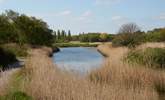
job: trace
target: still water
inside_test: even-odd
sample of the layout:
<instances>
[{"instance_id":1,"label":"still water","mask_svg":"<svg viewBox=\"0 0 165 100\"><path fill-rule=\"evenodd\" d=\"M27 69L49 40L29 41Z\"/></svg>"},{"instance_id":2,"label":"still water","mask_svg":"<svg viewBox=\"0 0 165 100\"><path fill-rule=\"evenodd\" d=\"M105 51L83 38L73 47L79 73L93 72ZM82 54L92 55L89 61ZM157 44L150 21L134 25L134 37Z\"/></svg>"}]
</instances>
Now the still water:
<instances>
[{"instance_id":1,"label":"still water","mask_svg":"<svg viewBox=\"0 0 165 100\"><path fill-rule=\"evenodd\" d=\"M91 48L81 47L72 47L68 48L62 48L60 49L61 51L57 53L56 52L53 56L53 60L58 67L62 69L69 70L67 71L72 71L78 73L85 73L90 71L96 69L101 66L101 64L104 58L96 49L97 48L93 48L89 47Z\"/></svg>"}]
</instances>

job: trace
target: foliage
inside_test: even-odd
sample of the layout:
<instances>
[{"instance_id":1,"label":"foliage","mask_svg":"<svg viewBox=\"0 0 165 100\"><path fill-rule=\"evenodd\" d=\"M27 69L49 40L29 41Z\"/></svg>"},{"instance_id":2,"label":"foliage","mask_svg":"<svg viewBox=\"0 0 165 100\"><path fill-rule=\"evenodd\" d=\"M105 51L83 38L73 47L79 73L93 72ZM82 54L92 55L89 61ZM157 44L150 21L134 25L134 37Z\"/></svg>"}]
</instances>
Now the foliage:
<instances>
[{"instance_id":1,"label":"foliage","mask_svg":"<svg viewBox=\"0 0 165 100\"><path fill-rule=\"evenodd\" d=\"M130 23L122 25L119 31L119 34L115 36L115 37L112 42L113 44L113 46L120 46L135 47L137 45L139 45L142 41L143 43L144 33L145 32L141 32L137 25L132 23Z\"/></svg>"},{"instance_id":2,"label":"foliage","mask_svg":"<svg viewBox=\"0 0 165 100\"><path fill-rule=\"evenodd\" d=\"M54 31L54 36L53 34L54 38L54 42L56 43L67 42L71 41L72 37L71 36L71 31L69 30L67 34L65 30L59 31L61 30L56 30L58 31Z\"/></svg>"},{"instance_id":3,"label":"foliage","mask_svg":"<svg viewBox=\"0 0 165 100\"><path fill-rule=\"evenodd\" d=\"M155 29L151 31L148 31L145 38L145 41L150 42L164 42L165 40L165 28L161 28L159 29Z\"/></svg>"},{"instance_id":4,"label":"foliage","mask_svg":"<svg viewBox=\"0 0 165 100\"><path fill-rule=\"evenodd\" d=\"M23 14L20 15L20 14L11 10L7 11L6 12L6 13L0 15L0 43L17 43L22 44L27 43L35 45L49 45L53 42L52 39L52 30L50 30L47 24L48 23L46 23L40 19L38 19L34 17L30 17Z\"/></svg>"},{"instance_id":5,"label":"foliage","mask_svg":"<svg viewBox=\"0 0 165 100\"><path fill-rule=\"evenodd\" d=\"M21 45L13 44L5 44L1 46L0 47L3 48L5 50L10 52L18 57L26 57L28 54L27 49L29 48L27 46L23 45L19 46Z\"/></svg>"},{"instance_id":6,"label":"foliage","mask_svg":"<svg viewBox=\"0 0 165 100\"><path fill-rule=\"evenodd\" d=\"M16 30L13 23L9 22L9 21L5 15L0 15L0 44L4 43L15 42L16 42L18 35L16 32Z\"/></svg>"},{"instance_id":7,"label":"foliage","mask_svg":"<svg viewBox=\"0 0 165 100\"><path fill-rule=\"evenodd\" d=\"M60 47L96 47L100 44L90 43L56 43L55 46Z\"/></svg>"},{"instance_id":8,"label":"foliage","mask_svg":"<svg viewBox=\"0 0 165 100\"><path fill-rule=\"evenodd\" d=\"M110 41L111 37L106 33L86 33L88 34L82 33L84 34L80 34L78 37L80 38L78 40L82 42L105 42Z\"/></svg>"},{"instance_id":9,"label":"foliage","mask_svg":"<svg viewBox=\"0 0 165 100\"><path fill-rule=\"evenodd\" d=\"M139 31L139 32L134 33L132 34L133 33L128 33L120 34L116 35L112 42L113 46L124 46L131 47L131 48L136 46L137 45L141 44L143 41L144 36L145 34L144 33Z\"/></svg>"},{"instance_id":10,"label":"foliage","mask_svg":"<svg viewBox=\"0 0 165 100\"><path fill-rule=\"evenodd\" d=\"M100 35L100 41L104 42L108 40L108 34L104 33L103 33L101 34Z\"/></svg>"},{"instance_id":11,"label":"foliage","mask_svg":"<svg viewBox=\"0 0 165 100\"><path fill-rule=\"evenodd\" d=\"M5 69L6 66L7 68L8 64L11 64L17 61L16 56L12 53L9 51L3 50L5 49L0 48L0 68Z\"/></svg>"},{"instance_id":12,"label":"foliage","mask_svg":"<svg viewBox=\"0 0 165 100\"><path fill-rule=\"evenodd\" d=\"M145 65L152 68L165 68L165 48L148 48L144 50L134 50L129 52L125 59L130 63L135 63Z\"/></svg>"}]
</instances>

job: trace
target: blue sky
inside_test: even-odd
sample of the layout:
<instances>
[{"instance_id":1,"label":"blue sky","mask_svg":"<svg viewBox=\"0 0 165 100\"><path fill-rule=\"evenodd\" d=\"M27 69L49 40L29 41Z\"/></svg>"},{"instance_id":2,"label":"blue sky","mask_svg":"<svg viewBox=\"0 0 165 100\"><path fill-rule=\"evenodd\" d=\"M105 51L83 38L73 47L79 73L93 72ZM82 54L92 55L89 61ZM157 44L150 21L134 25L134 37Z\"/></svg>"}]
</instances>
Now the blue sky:
<instances>
[{"instance_id":1,"label":"blue sky","mask_svg":"<svg viewBox=\"0 0 165 100\"><path fill-rule=\"evenodd\" d=\"M134 22L138 24L141 28L143 30L149 30L154 28L165 27L165 0L0 0L0 12L3 12L7 9L11 9L18 12L27 14L27 15L31 16L35 16L42 19L47 22L49 26L55 30L60 29L71 30L74 34L78 34L80 32L99 32L116 33L121 25L125 23Z\"/></svg>"}]
</instances>

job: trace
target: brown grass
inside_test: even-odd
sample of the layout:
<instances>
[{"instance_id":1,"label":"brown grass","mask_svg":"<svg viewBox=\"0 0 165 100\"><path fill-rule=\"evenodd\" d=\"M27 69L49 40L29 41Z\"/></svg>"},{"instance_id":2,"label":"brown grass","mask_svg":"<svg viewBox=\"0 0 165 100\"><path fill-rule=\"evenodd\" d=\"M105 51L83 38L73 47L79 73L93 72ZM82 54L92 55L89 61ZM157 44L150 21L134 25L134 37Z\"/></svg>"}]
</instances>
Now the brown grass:
<instances>
[{"instance_id":1,"label":"brown grass","mask_svg":"<svg viewBox=\"0 0 165 100\"><path fill-rule=\"evenodd\" d=\"M25 68L23 71L25 75L25 82L23 91L24 91L30 95L36 100L158 100L158 93L152 88L153 84L151 83L153 83L152 79L150 80L148 79L152 77L149 75L153 73L146 74L145 71L141 72L140 71L142 70L136 71L132 69L131 70L127 70L127 66L126 68L121 68L122 66L123 65L119 66L115 67L115 66L110 67L109 64L112 65L109 63L105 63L105 67L95 73L101 73L99 74L94 74L94 73L91 75L101 75L103 84L98 84L98 82L94 82L90 80L87 78L77 77L67 72L61 71L55 67L51 60L47 55L47 50L36 49L31 51L32 53L30 57L28 59ZM113 70L112 71L103 69L107 67L109 69L113 68ZM143 84L144 81L147 84ZM132 81L129 79L133 78ZM112 76L107 76L109 75L114 75Z\"/></svg>"},{"instance_id":2,"label":"brown grass","mask_svg":"<svg viewBox=\"0 0 165 100\"><path fill-rule=\"evenodd\" d=\"M10 83L11 75L12 77L13 73L14 73L18 70L16 69L11 69L13 70L2 72L0 72L0 96L7 94L7 93L9 89L11 84Z\"/></svg>"},{"instance_id":3,"label":"brown grass","mask_svg":"<svg viewBox=\"0 0 165 100\"><path fill-rule=\"evenodd\" d=\"M146 91L147 89L148 93L152 92L150 90L154 91L158 95L160 95L158 88L165 88L165 75L164 71L155 70L151 69L136 65L130 65L123 62L122 59L129 50L129 49L122 47L113 48L111 45L103 45L97 48L104 53L104 52L109 56L102 67L99 69L95 71L94 71L90 74L90 78L92 82L98 83L112 85L117 85L122 88L124 87L125 88L130 89L132 88L136 90ZM151 48L158 47L164 47L164 44L162 43L146 43L148 44L144 44L136 48L139 49L143 49L149 47L153 47ZM156 95L152 95L152 97L156 97ZM163 94L163 98L165 95L165 94Z\"/></svg>"}]
</instances>

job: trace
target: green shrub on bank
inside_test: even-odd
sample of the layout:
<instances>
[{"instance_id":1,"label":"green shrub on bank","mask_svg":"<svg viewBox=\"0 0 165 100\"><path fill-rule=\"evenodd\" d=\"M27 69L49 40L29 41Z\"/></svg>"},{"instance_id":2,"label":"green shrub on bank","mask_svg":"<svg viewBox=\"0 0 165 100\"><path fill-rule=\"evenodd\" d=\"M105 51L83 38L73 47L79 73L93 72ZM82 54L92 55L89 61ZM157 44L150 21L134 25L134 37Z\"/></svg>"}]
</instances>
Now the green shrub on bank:
<instances>
[{"instance_id":1,"label":"green shrub on bank","mask_svg":"<svg viewBox=\"0 0 165 100\"><path fill-rule=\"evenodd\" d=\"M27 50L28 48L24 45L20 45L22 46L15 44L8 44L0 46L3 48L3 49L12 53L18 57L26 57L28 55Z\"/></svg>"},{"instance_id":2,"label":"green shrub on bank","mask_svg":"<svg viewBox=\"0 0 165 100\"><path fill-rule=\"evenodd\" d=\"M4 50L5 49L0 48L0 69L6 69L4 68L8 66L8 65L13 63L17 61L16 57L12 52Z\"/></svg>"},{"instance_id":3,"label":"green shrub on bank","mask_svg":"<svg viewBox=\"0 0 165 100\"><path fill-rule=\"evenodd\" d=\"M60 47L97 47L99 45L97 44L84 43L56 43L55 46Z\"/></svg>"},{"instance_id":4,"label":"green shrub on bank","mask_svg":"<svg viewBox=\"0 0 165 100\"><path fill-rule=\"evenodd\" d=\"M150 42L165 42L165 28L158 28L160 29L155 29L146 33L145 40L145 41Z\"/></svg>"},{"instance_id":5,"label":"green shrub on bank","mask_svg":"<svg viewBox=\"0 0 165 100\"><path fill-rule=\"evenodd\" d=\"M125 59L128 63L133 63L145 65L145 66L153 68L165 68L165 48L148 48L144 50L133 50L129 52Z\"/></svg>"},{"instance_id":6,"label":"green shrub on bank","mask_svg":"<svg viewBox=\"0 0 165 100\"><path fill-rule=\"evenodd\" d=\"M127 33L115 35L117 36L113 39L112 44L114 46L121 46L134 47L141 44L142 42L143 44L144 39L143 41L144 37L144 33L142 32L138 32L134 33Z\"/></svg>"}]
</instances>

